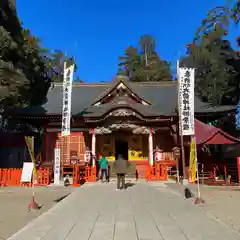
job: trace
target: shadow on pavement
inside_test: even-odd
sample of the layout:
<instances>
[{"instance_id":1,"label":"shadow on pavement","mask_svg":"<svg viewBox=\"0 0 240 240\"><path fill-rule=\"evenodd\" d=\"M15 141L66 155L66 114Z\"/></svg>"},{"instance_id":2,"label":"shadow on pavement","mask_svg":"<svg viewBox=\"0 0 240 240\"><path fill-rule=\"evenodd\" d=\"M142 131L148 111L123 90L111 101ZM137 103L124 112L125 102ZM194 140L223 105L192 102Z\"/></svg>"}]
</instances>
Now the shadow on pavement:
<instances>
[{"instance_id":1,"label":"shadow on pavement","mask_svg":"<svg viewBox=\"0 0 240 240\"><path fill-rule=\"evenodd\" d=\"M59 198L54 200L53 202L58 203L60 202L68 196L70 194L67 194Z\"/></svg>"},{"instance_id":2,"label":"shadow on pavement","mask_svg":"<svg viewBox=\"0 0 240 240\"><path fill-rule=\"evenodd\" d=\"M132 183L129 182L125 184L126 189L127 188L132 187L136 184Z\"/></svg>"}]
</instances>

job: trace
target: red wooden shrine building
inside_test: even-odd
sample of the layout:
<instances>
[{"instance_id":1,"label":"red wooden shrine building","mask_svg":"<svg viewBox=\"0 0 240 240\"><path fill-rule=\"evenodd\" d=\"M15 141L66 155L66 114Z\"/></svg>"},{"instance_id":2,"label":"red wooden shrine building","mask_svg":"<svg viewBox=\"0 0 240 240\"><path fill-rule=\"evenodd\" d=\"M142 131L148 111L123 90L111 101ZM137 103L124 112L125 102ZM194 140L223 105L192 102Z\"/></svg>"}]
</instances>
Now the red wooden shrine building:
<instances>
[{"instance_id":1,"label":"red wooden shrine building","mask_svg":"<svg viewBox=\"0 0 240 240\"><path fill-rule=\"evenodd\" d=\"M161 82L135 83L131 82L125 77L121 76L117 76L112 82L91 84L85 83L73 84L71 111L72 115L71 120L71 135L67 137L61 137L62 110L62 84L54 84L49 91L47 97L47 102L41 106L23 111L17 112L12 116L33 125L40 125L44 126L44 140L41 159L39 163L42 167L47 167L52 168L54 161L54 149L60 146L62 168L62 172L66 174L74 171L74 165L85 161L86 152L91 151L91 156L97 156L100 154L104 154L110 162L115 160L115 156L120 153L134 165L138 178L146 178L147 166L154 166L155 158L155 152L160 150L161 164L166 171L160 172L159 179L167 179L167 169L176 166L176 162L173 152L174 147L179 146L177 85L177 81ZM202 102L195 96L195 117L201 120L210 117L215 119L235 110L233 106L225 107L212 107ZM95 158L92 157L92 164L95 165ZM190 139L186 139L186 144L189 140Z\"/></svg>"}]
</instances>

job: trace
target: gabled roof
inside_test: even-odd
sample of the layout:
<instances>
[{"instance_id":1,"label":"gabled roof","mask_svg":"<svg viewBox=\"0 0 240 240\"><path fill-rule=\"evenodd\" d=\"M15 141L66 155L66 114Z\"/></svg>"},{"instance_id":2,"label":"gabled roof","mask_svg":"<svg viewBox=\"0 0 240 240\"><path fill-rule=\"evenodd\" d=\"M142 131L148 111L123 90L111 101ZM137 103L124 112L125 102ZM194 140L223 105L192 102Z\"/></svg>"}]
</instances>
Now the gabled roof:
<instances>
[{"instance_id":1,"label":"gabled roof","mask_svg":"<svg viewBox=\"0 0 240 240\"><path fill-rule=\"evenodd\" d=\"M196 140L197 144L229 144L240 143L240 139L238 139L232 136L220 129L214 126L210 126L196 119L195 120L195 132Z\"/></svg>"},{"instance_id":2,"label":"gabled roof","mask_svg":"<svg viewBox=\"0 0 240 240\"><path fill-rule=\"evenodd\" d=\"M122 86L122 85L137 99L141 101L143 101L148 105L150 105L151 104L141 97L141 95L136 94L133 87L130 83L128 78L124 76L120 76L120 75L116 77L115 78L109 88L98 96L92 103L92 105L94 105L99 102L105 98L110 94L117 88Z\"/></svg>"},{"instance_id":3,"label":"gabled roof","mask_svg":"<svg viewBox=\"0 0 240 240\"><path fill-rule=\"evenodd\" d=\"M157 82L144 82L136 83L127 81L125 78L119 77L112 82L105 83L83 83L73 84L72 95L71 113L74 116L78 115L91 117L106 113L106 112L119 106L120 105L108 104L95 104L111 93L120 84L124 84L128 91L130 91L133 96L141 101L139 103L135 103L133 107L144 116L175 116L177 113L178 104L177 89L177 81ZM52 89L50 89L47 95L47 101L44 105L22 111L18 114L39 115L62 115L62 84L57 83ZM218 112L224 112L235 109L235 106L230 106L212 107L208 104L202 102L195 96L195 114Z\"/></svg>"}]
</instances>

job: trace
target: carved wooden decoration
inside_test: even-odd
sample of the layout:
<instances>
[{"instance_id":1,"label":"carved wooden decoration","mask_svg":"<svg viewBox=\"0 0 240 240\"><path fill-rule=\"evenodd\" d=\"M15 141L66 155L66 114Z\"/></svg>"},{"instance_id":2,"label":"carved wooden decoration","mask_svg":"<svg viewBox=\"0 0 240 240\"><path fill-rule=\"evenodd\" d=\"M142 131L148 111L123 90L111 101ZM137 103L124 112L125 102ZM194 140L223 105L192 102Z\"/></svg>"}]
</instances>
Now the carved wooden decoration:
<instances>
[{"instance_id":1,"label":"carved wooden decoration","mask_svg":"<svg viewBox=\"0 0 240 240\"><path fill-rule=\"evenodd\" d=\"M94 129L94 131L96 135L100 135L111 134L112 132L109 128L105 127L98 127Z\"/></svg>"},{"instance_id":2,"label":"carved wooden decoration","mask_svg":"<svg viewBox=\"0 0 240 240\"><path fill-rule=\"evenodd\" d=\"M127 130L132 131L133 134L141 134L148 135L150 132L149 128L145 126L141 126L134 124L133 124L129 122L123 122L119 123L115 123L108 125L107 125L100 127L95 128L94 131L96 135L105 135L110 134L114 131L123 130ZM152 132L155 133L155 130L157 129L152 129ZM91 131L88 132L91 133Z\"/></svg>"},{"instance_id":3,"label":"carved wooden decoration","mask_svg":"<svg viewBox=\"0 0 240 240\"><path fill-rule=\"evenodd\" d=\"M109 128L112 130L119 130L124 129L128 130L127 129L131 130L137 128L135 127L139 127L137 125L125 122L121 123L118 123L110 125Z\"/></svg>"},{"instance_id":4,"label":"carved wooden decoration","mask_svg":"<svg viewBox=\"0 0 240 240\"><path fill-rule=\"evenodd\" d=\"M131 116L136 114L132 111L128 109L119 109L117 110L116 110L110 113L111 116Z\"/></svg>"},{"instance_id":5,"label":"carved wooden decoration","mask_svg":"<svg viewBox=\"0 0 240 240\"><path fill-rule=\"evenodd\" d=\"M144 126L141 126L137 127L137 128L133 130L133 134L143 134L148 135L150 132L149 128L148 128ZM154 130L151 131L154 133Z\"/></svg>"}]
</instances>

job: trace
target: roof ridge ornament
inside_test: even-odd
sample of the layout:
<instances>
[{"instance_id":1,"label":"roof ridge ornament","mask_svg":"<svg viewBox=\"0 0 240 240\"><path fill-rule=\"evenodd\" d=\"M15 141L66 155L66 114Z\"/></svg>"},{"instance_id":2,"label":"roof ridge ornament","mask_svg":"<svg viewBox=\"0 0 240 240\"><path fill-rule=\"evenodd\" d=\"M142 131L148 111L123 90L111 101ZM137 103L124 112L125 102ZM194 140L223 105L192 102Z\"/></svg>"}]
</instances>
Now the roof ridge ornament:
<instances>
[{"instance_id":1,"label":"roof ridge ornament","mask_svg":"<svg viewBox=\"0 0 240 240\"><path fill-rule=\"evenodd\" d=\"M128 76L122 75L119 74L118 76L117 74L113 80L114 81L127 81L128 82L130 80Z\"/></svg>"}]
</instances>

